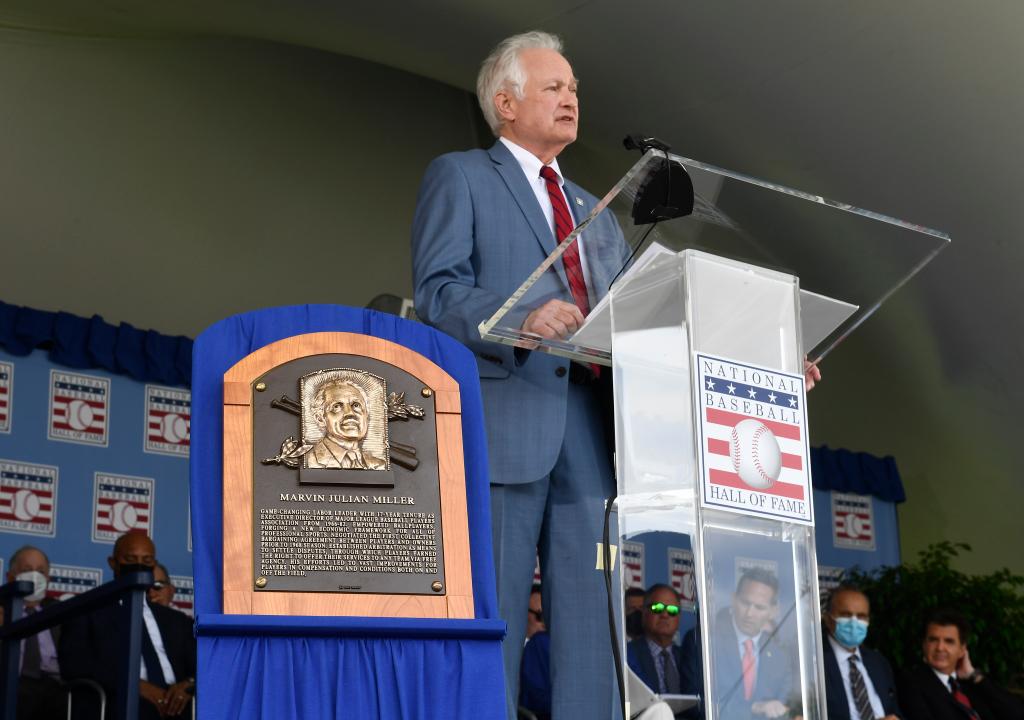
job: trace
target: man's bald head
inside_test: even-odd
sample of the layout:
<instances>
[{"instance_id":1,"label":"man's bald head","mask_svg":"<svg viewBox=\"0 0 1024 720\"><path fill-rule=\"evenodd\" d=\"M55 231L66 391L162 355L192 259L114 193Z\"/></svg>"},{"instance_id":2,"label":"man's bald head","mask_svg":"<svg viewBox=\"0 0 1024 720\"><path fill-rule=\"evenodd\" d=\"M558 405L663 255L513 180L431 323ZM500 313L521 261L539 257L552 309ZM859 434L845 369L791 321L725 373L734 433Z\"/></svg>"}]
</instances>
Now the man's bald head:
<instances>
[{"instance_id":1,"label":"man's bald head","mask_svg":"<svg viewBox=\"0 0 1024 720\"><path fill-rule=\"evenodd\" d=\"M152 568L156 562L156 552L154 542L143 532L128 532L118 538L115 543L112 556L108 558L108 562L116 578L120 575L120 568L124 565L141 565Z\"/></svg>"}]
</instances>

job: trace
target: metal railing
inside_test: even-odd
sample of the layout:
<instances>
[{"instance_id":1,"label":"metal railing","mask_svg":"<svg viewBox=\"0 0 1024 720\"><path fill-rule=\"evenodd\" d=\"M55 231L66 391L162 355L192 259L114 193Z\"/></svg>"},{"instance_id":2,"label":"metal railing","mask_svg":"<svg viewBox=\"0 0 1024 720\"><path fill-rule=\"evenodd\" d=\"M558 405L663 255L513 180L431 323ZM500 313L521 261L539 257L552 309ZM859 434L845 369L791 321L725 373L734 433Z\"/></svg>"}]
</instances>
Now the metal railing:
<instances>
[{"instance_id":1,"label":"metal railing","mask_svg":"<svg viewBox=\"0 0 1024 720\"><path fill-rule=\"evenodd\" d=\"M14 581L0 587L0 601L3 607L4 624L0 631L0 717L15 718L20 666L21 641L42 631L109 605L119 605L119 638L122 648L118 658L117 683L111 707L117 720L137 720L139 704L138 684L140 675L143 623L143 604L147 590L153 583L153 570L141 566L123 573L120 577L82 594L52 605L30 615L25 614L24 597L32 593L34 584L24 581Z\"/></svg>"}]
</instances>

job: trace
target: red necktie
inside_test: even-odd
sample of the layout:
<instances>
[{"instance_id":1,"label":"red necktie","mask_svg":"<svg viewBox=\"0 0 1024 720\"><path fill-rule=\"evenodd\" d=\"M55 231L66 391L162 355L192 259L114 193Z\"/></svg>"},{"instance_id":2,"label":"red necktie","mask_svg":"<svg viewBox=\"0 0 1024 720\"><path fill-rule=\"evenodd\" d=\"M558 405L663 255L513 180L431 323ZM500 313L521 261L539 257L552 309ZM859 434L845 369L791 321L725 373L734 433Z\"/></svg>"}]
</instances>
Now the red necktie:
<instances>
[{"instance_id":1,"label":"red necktie","mask_svg":"<svg viewBox=\"0 0 1024 720\"><path fill-rule=\"evenodd\" d=\"M967 695L963 693L954 675L949 676L949 682L954 700L965 710L970 718L979 718L977 712L973 710L971 703Z\"/></svg>"},{"instance_id":2,"label":"red necktie","mask_svg":"<svg viewBox=\"0 0 1024 720\"><path fill-rule=\"evenodd\" d=\"M756 668L753 643L752 639L747 638L744 642L744 653L742 659L742 670L744 690L744 699L749 701L753 695L756 682Z\"/></svg>"},{"instance_id":3,"label":"red necktie","mask_svg":"<svg viewBox=\"0 0 1024 720\"><path fill-rule=\"evenodd\" d=\"M558 176L550 166L542 166L540 176L545 180L547 190L554 212L556 241L560 243L574 230L574 223L558 181ZM576 304L585 317L590 311L587 289L580 258L577 240L564 251L562 258L571 293Z\"/></svg>"}]
</instances>

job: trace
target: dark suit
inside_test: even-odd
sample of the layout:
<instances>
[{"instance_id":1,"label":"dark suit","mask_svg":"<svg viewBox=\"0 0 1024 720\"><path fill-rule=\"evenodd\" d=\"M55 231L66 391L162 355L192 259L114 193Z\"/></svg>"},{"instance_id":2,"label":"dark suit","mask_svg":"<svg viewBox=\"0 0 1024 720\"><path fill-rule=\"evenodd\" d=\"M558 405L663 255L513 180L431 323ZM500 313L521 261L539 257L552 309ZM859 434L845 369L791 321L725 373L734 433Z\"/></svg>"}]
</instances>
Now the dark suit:
<instances>
[{"instance_id":1,"label":"dark suit","mask_svg":"<svg viewBox=\"0 0 1024 720\"><path fill-rule=\"evenodd\" d=\"M44 674L38 678L21 675L18 686L17 713L18 720L46 720L63 715L66 710L66 692L58 679ZM45 630L39 634L49 633L55 648L59 647L61 627L58 625ZM52 598L44 598L40 604L40 610L59 602Z\"/></svg>"},{"instance_id":2,"label":"dark suit","mask_svg":"<svg viewBox=\"0 0 1024 720\"><path fill-rule=\"evenodd\" d=\"M792 714L801 715L799 678L795 651L763 632L758 639L758 645L755 649L759 659L755 685L750 701L744 699L742 664L738 642L730 611L726 608L719 612L715 620L715 629L712 647L712 661L715 665L716 684L713 701L718 705L717 717L738 720L757 718L750 709L754 702L777 700L787 706ZM681 671L682 693L704 695L704 683L699 625L685 635L682 645L683 666Z\"/></svg>"},{"instance_id":3,"label":"dark suit","mask_svg":"<svg viewBox=\"0 0 1024 720\"><path fill-rule=\"evenodd\" d=\"M965 720L968 716L953 698L952 694L929 666L921 665L904 674L900 679L899 690L900 702L907 720ZM979 682L961 682L961 688L982 720L1019 720L1024 717L1024 705L1015 697L986 678Z\"/></svg>"},{"instance_id":4,"label":"dark suit","mask_svg":"<svg viewBox=\"0 0 1024 720\"><path fill-rule=\"evenodd\" d=\"M655 692L660 692L657 668L657 660L651 653L646 637L641 636L627 643L627 664L637 675L646 684ZM680 646L673 644L669 649L677 669L682 675L683 661L682 650Z\"/></svg>"},{"instance_id":5,"label":"dark suit","mask_svg":"<svg viewBox=\"0 0 1024 720\"><path fill-rule=\"evenodd\" d=\"M125 632L119 627L118 606L107 606L89 615L76 618L64 625L59 647L59 661L64 679L88 678L98 682L106 691L109 704L116 696L118 660ZM150 608L157 623L166 653L177 683L194 677L196 668L196 648L191 618L179 611L151 603ZM159 714L151 703L140 699L139 720L158 720ZM187 706L179 717L191 717L191 709ZM76 700L76 708L81 707Z\"/></svg>"},{"instance_id":6,"label":"dark suit","mask_svg":"<svg viewBox=\"0 0 1024 720\"><path fill-rule=\"evenodd\" d=\"M868 675L876 693L881 701L885 715L894 715L898 717L904 717L897 700L895 681L891 666L884 656L872 649L861 646L859 652L863 666ZM827 705L827 716L829 720L850 720L849 703L837 658L827 635L823 640L824 654L825 689Z\"/></svg>"},{"instance_id":7,"label":"dark suit","mask_svg":"<svg viewBox=\"0 0 1024 720\"><path fill-rule=\"evenodd\" d=\"M552 666L558 668L552 699L554 716L597 718L608 717L616 702L608 634L594 631L594 621L605 613L602 575L594 570L593 547L601 539L604 499L615 491L611 455L604 428L602 398L594 387L570 383L569 361L544 352L531 352L483 340L477 327L494 314L556 247L555 234L521 165L500 140L491 149L452 153L434 159L424 175L413 224L412 247L416 313L423 321L456 338L475 353L480 376L491 481L491 512L500 617L509 625L503 648L509 716L514 718L516 690L536 554L540 552L545 604L557 610L550 634ZM582 234L590 294L596 299L602 297L629 253L613 215L606 213L597 216ZM561 260L542 275L524 300L511 310L502 325L520 328L528 312L552 298L573 302ZM563 188L570 211L578 225L596 205L597 199L566 180ZM597 237L609 242L588 244Z\"/></svg>"}]
</instances>

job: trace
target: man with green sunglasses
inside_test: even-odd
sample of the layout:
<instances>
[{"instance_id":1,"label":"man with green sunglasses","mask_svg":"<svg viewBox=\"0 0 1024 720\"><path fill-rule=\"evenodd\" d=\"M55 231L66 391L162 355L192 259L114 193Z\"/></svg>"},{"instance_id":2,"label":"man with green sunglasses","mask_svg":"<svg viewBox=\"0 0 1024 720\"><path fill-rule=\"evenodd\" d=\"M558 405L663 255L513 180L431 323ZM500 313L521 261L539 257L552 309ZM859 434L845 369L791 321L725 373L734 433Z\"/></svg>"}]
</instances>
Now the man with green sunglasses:
<instances>
[{"instance_id":1,"label":"man with green sunglasses","mask_svg":"<svg viewBox=\"0 0 1024 720\"><path fill-rule=\"evenodd\" d=\"M660 694L679 694L681 689L680 682L680 669L684 665L680 647L674 642L679 626L680 597L672 587L662 584L657 584L649 588L644 598L643 613L643 635L629 642L627 646L627 662L633 670L651 689Z\"/></svg>"}]
</instances>

